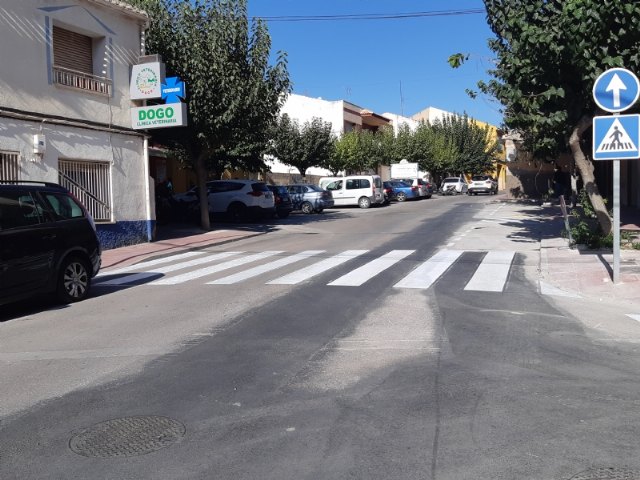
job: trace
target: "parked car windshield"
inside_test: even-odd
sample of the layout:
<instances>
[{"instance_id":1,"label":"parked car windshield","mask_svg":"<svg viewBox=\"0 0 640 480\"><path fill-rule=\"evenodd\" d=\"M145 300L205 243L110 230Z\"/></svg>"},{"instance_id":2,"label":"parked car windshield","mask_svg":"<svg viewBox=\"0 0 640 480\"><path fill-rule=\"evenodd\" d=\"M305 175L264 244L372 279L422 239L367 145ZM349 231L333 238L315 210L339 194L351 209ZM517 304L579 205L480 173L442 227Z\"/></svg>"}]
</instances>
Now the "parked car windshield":
<instances>
[{"instance_id":1,"label":"parked car windshield","mask_svg":"<svg viewBox=\"0 0 640 480\"><path fill-rule=\"evenodd\" d=\"M460 179L456 177L448 177L450 178L445 178L444 182L450 183L451 182L456 182L460 181Z\"/></svg>"}]
</instances>

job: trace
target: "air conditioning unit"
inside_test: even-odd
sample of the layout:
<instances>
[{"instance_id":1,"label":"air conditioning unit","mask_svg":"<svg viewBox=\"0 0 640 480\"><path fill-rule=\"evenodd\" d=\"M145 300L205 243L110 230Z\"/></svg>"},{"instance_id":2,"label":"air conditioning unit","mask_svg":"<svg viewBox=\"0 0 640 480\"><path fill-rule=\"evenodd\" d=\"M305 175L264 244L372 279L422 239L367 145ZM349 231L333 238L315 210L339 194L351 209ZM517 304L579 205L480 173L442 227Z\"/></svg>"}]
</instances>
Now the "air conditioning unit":
<instances>
[{"instance_id":1,"label":"air conditioning unit","mask_svg":"<svg viewBox=\"0 0 640 480\"><path fill-rule=\"evenodd\" d=\"M44 135L42 134L34 134L33 137L33 153L38 155L42 155L45 153L46 147L46 140Z\"/></svg>"}]
</instances>

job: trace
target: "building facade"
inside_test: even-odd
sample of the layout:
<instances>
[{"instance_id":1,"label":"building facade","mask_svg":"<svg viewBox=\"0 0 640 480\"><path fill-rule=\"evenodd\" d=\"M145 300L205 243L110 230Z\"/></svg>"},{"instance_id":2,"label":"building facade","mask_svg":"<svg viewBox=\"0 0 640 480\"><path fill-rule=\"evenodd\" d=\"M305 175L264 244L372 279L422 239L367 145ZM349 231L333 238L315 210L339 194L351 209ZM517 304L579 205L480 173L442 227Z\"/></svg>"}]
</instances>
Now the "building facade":
<instances>
[{"instance_id":1,"label":"building facade","mask_svg":"<svg viewBox=\"0 0 640 480\"><path fill-rule=\"evenodd\" d=\"M0 57L3 67L0 73L0 179L56 182L66 186L85 204L94 218L103 249L152 240L154 225L153 201L145 134L131 130L129 87L130 69L143 50L142 39L148 20L145 13L117 0L5 0L0 7Z\"/></svg>"}]
</instances>

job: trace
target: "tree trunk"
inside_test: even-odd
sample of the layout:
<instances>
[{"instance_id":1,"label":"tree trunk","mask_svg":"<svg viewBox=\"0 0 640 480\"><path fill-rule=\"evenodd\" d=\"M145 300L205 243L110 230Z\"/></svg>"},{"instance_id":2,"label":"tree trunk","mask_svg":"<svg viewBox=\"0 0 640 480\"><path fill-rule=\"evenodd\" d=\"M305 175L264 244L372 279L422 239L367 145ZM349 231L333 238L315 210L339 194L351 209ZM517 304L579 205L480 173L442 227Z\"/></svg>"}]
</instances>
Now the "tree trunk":
<instances>
[{"instance_id":1,"label":"tree trunk","mask_svg":"<svg viewBox=\"0 0 640 480\"><path fill-rule=\"evenodd\" d=\"M594 166L592 162L588 160L581 148L580 141L585 131L592 125L593 117L590 115L583 115L573 130L570 138L569 143L574 160L594 210L603 233L607 235L611 232L613 224L612 218L609 214L603 199L596 184L594 174Z\"/></svg>"},{"instance_id":2,"label":"tree trunk","mask_svg":"<svg viewBox=\"0 0 640 480\"><path fill-rule=\"evenodd\" d=\"M195 168L197 179L198 191L198 195L200 206L200 212L201 228L206 231L209 231L211 227L210 222L208 200L208 194L206 185L207 177L207 171L205 165L205 161L204 154L197 155L195 163Z\"/></svg>"}]
</instances>

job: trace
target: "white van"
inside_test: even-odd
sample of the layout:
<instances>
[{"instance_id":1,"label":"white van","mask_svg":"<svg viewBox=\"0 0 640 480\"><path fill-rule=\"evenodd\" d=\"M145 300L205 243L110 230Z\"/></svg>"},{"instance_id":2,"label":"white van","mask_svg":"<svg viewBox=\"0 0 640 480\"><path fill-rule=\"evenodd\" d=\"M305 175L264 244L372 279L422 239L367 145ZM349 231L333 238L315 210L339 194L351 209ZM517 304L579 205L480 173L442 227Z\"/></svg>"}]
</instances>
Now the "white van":
<instances>
[{"instance_id":1,"label":"white van","mask_svg":"<svg viewBox=\"0 0 640 480\"><path fill-rule=\"evenodd\" d=\"M331 192L333 196L335 206L347 206L356 205L362 208L368 208L372 205L382 205L384 202L384 192L381 177L377 175L351 175L343 177L324 177L319 180L319 186Z\"/></svg>"}]
</instances>

